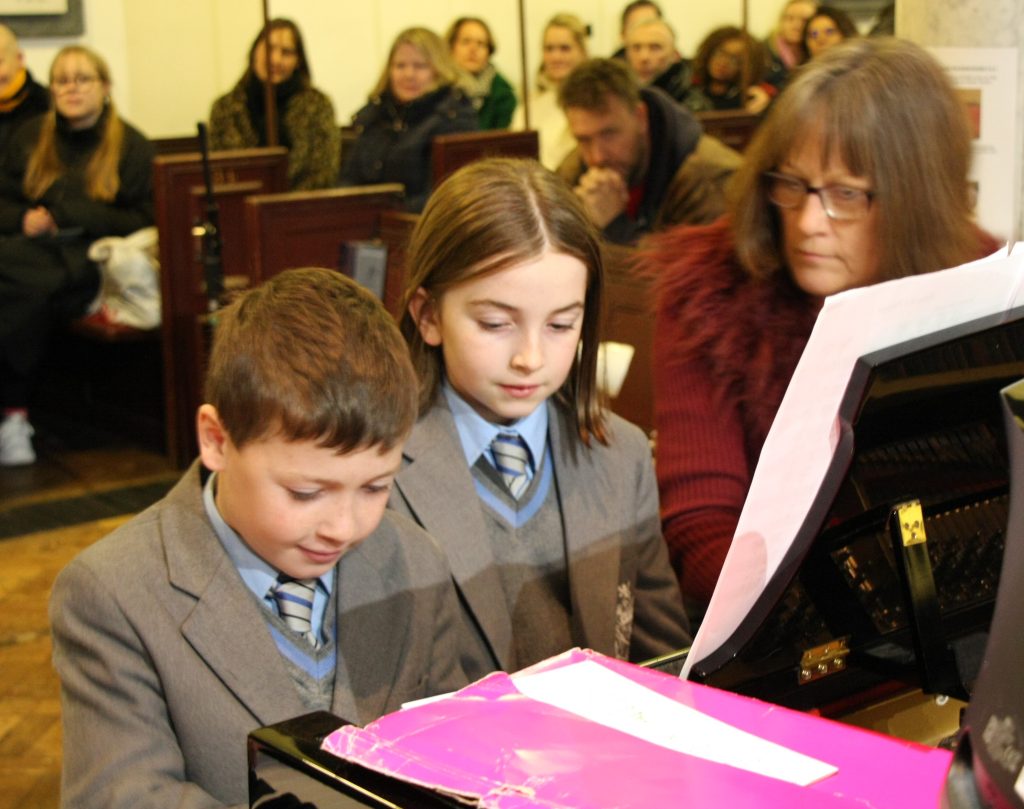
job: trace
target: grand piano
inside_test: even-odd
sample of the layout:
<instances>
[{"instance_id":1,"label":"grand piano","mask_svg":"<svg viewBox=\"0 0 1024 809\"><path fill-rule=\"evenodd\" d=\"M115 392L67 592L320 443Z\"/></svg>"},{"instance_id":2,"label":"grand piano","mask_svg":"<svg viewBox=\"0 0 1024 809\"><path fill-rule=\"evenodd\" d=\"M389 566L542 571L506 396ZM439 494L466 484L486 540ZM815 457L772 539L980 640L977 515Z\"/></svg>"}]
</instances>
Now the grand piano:
<instances>
[{"instance_id":1,"label":"grand piano","mask_svg":"<svg viewBox=\"0 0 1024 809\"><path fill-rule=\"evenodd\" d=\"M1010 495L1008 450L999 390L1024 377L1024 307L938 331L861 357L849 381L838 416L844 432L806 520L779 565L736 630L710 654L689 662L688 676L695 681L789 707L836 716L897 693L915 690L969 700L982 659L999 583ZM337 802L309 800L309 806L459 806L326 756L316 748L332 722L321 714L310 724L260 730L249 738L252 783L280 781L281 768L346 797ZM677 670L687 655L682 652L649 663L664 670ZM292 784L296 802L265 805L301 806L306 794Z\"/></svg>"}]
</instances>

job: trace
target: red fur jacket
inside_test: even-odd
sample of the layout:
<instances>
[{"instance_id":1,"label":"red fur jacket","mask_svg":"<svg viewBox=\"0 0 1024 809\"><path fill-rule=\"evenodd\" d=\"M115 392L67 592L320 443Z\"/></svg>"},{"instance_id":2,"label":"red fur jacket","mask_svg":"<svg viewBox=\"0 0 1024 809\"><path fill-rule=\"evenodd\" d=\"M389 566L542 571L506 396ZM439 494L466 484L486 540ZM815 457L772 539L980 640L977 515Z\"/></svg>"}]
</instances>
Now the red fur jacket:
<instances>
[{"instance_id":1,"label":"red fur jacket","mask_svg":"<svg viewBox=\"0 0 1024 809\"><path fill-rule=\"evenodd\" d=\"M800 291L785 272L764 280L754 280L738 265L729 221L725 217L707 226L679 228L661 234L643 255L643 266L657 275L658 298L655 329L654 364L657 467L664 536L688 606L702 612L710 598L728 551L761 449L822 303ZM979 257L998 248L994 239L979 231Z\"/></svg>"},{"instance_id":2,"label":"red fur jacket","mask_svg":"<svg viewBox=\"0 0 1024 809\"><path fill-rule=\"evenodd\" d=\"M708 226L676 229L665 234L644 261L659 275L654 351L657 466L663 527L672 562L688 602L701 609L709 600L732 538L760 450L820 308L820 301L808 298L783 273L764 281L752 281L736 260L728 221L723 218Z\"/></svg>"}]
</instances>

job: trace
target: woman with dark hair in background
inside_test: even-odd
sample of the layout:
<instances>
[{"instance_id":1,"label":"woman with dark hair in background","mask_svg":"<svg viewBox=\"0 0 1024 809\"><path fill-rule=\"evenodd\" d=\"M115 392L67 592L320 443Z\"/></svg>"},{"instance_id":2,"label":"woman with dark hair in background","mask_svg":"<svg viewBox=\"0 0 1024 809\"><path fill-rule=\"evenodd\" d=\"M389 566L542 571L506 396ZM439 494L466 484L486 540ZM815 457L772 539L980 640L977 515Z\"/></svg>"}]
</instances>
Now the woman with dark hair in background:
<instances>
[{"instance_id":1,"label":"woman with dark hair in background","mask_svg":"<svg viewBox=\"0 0 1024 809\"><path fill-rule=\"evenodd\" d=\"M99 290L100 270L87 256L90 243L104 236L124 236L153 223L151 176L153 149L144 136L120 118L110 97L111 79L107 64L99 55L81 45L61 48L50 67L50 88L55 105L49 112L26 123L16 131L2 157L0 172L0 403L4 417L0 425L0 465L11 466L35 462L28 411L30 389L52 326L82 315Z\"/></svg>"},{"instance_id":2,"label":"woman with dark hair in background","mask_svg":"<svg viewBox=\"0 0 1024 809\"><path fill-rule=\"evenodd\" d=\"M663 527L673 563L693 613L702 613L717 581L764 441L825 297L847 289L954 266L995 251L998 242L977 228L970 212L967 174L972 154L965 113L942 67L920 47L897 39L857 39L829 50L802 68L777 101L747 150L732 191L729 215L709 226L676 228L659 236L644 256L645 267L661 279L655 327L655 410L658 439L657 462Z\"/></svg>"},{"instance_id":3,"label":"woman with dark hair in background","mask_svg":"<svg viewBox=\"0 0 1024 809\"><path fill-rule=\"evenodd\" d=\"M850 17L842 9L826 6L819 6L816 12L808 19L803 32L803 43L808 59L812 59L829 48L847 39L859 36L859 32Z\"/></svg>"},{"instance_id":4,"label":"woman with dark hair in background","mask_svg":"<svg viewBox=\"0 0 1024 809\"><path fill-rule=\"evenodd\" d=\"M246 72L231 91L215 101L210 114L210 144L213 149L252 148L269 145L266 129L266 82L272 83L277 115L277 144L288 148L288 182L291 189L327 188L337 183L340 155L340 134L331 100L313 85L301 33L293 21L279 18L270 21L250 47Z\"/></svg>"},{"instance_id":5,"label":"woman with dark hair in background","mask_svg":"<svg viewBox=\"0 0 1024 809\"><path fill-rule=\"evenodd\" d=\"M353 122L358 134L344 161L341 178L342 185L350 186L392 182L405 185L405 208L411 212L419 212L425 204L431 188L432 176L431 143L436 135L478 130L477 114L467 96L457 84L458 73L443 42L434 32L419 26L401 32L394 41L387 61L367 104L354 115Z\"/></svg>"},{"instance_id":6,"label":"woman with dark hair in background","mask_svg":"<svg viewBox=\"0 0 1024 809\"><path fill-rule=\"evenodd\" d=\"M461 85L465 88L478 114L480 130L506 129L510 123L517 104L515 93L511 85L496 69L491 59L496 49L495 41L489 27L482 19L474 17L460 17L452 25L446 37L453 60L462 74Z\"/></svg>"},{"instance_id":7,"label":"woman with dark hair in background","mask_svg":"<svg viewBox=\"0 0 1024 809\"><path fill-rule=\"evenodd\" d=\"M693 85L682 103L693 111L742 109L755 114L764 111L770 103L776 89L762 80L768 65L765 47L742 29L732 26L714 29L701 43L693 62Z\"/></svg>"}]
</instances>

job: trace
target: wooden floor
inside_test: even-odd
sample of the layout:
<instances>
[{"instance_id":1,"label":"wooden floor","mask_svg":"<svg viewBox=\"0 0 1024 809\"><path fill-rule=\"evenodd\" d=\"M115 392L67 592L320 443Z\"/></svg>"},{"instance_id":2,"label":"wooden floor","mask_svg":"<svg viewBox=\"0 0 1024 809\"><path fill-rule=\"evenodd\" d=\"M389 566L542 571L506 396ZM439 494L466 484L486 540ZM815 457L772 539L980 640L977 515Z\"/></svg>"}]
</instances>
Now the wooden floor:
<instances>
[{"instance_id":1,"label":"wooden floor","mask_svg":"<svg viewBox=\"0 0 1024 809\"><path fill-rule=\"evenodd\" d=\"M50 662L51 644L47 612L48 595L56 574L69 559L131 516L122 514L51 528L55 519L71 520L116 508L117 499L105 495L142 484L169 483L178 476L159 453L125 445L70 449L64 442L42 435L36 443L40 461L31 467L0 470L0 530L0 567L0 809L53 809L59 805L61 742L58 683ZM34 519L49 529L11 536L11 526L31 527Z\"/></svg>"}]
</instances>

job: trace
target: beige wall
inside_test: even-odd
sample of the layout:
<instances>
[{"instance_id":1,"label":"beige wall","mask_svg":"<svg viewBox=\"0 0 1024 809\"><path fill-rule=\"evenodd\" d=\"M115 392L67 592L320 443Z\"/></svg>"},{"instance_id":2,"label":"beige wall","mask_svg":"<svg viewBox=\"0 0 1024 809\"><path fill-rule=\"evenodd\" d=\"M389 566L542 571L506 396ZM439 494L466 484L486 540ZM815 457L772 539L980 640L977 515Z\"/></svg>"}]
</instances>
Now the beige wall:
<instances>
[{"instance_id":1,"label":"beige wall","mask_svg":"<svg viewBox=\"0 0 1024 809\"><path fill-rule=\"evenodd\" d=\"M114 97L124 116L152 137L193 133L196 121L206 117L213 98L229 89L243 72L246 52L261 23L262 4L256 0L89 0L84 3L86 32L79 40L35 39L22 42L30 66L37 78L45 79L54 53L70 41L81 41L102 53L110 63L115 82ZM393 36L408 25L425 25L442 33L453 18L470 12L488 20L500 45L495 61L515 85L521 83L517 4L512 0L489 0L473 3L460 0L270 0L271 13L294 18L303 30L316 84L333 99L339 122L346 122L363 103L381 69ZM608 54L617 47L619 13L626 0L526 0L527 49L531 74L539 63L539 41L543 25L554 12L572 9L593 26L592 54ZM679 33L679 50L691 56L703 35L717 25L739 23L743 0L663 0L662 8ZM778 11L779 0L750 0L750 30L760 37L768 32Z\"/></svg>"}]
</instances>

